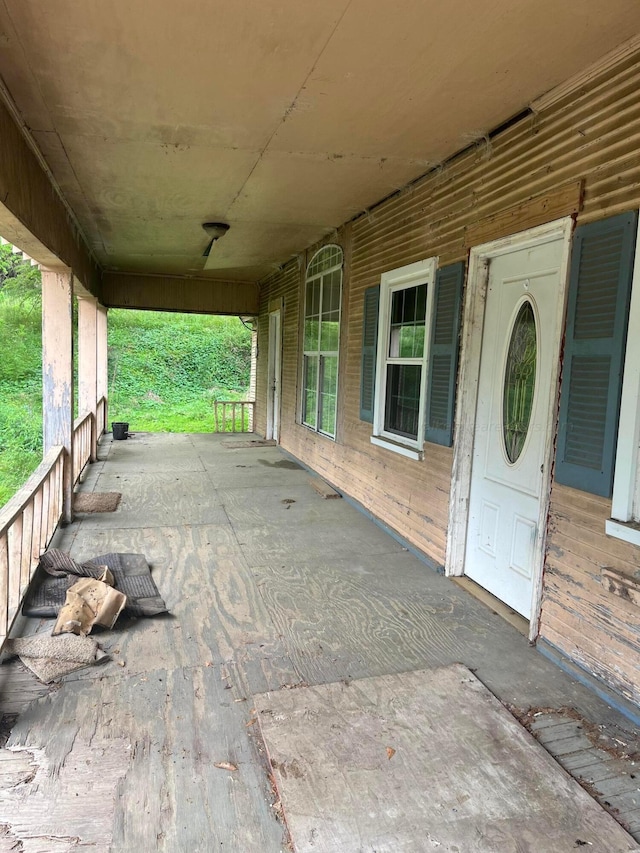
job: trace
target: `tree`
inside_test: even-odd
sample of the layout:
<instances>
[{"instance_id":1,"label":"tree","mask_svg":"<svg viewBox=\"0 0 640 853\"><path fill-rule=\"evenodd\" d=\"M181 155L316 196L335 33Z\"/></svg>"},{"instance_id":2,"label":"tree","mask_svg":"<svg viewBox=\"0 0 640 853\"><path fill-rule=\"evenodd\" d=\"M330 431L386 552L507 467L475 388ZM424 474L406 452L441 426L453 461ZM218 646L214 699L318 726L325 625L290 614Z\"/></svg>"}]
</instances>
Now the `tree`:
<instances>
[{"instance_id":1,"label":"tree","mask_svg":"<svg viewBox=\"0 0 640 853\"><path fill-rule=\"evenodd\" d=\"M39 268L23 260L22 256L13 252L11 245L2 245L0 249L0 291L11 296L15 299L32 305L39 304L41 295L41 276Z\"/></svg>"}]
</instances>

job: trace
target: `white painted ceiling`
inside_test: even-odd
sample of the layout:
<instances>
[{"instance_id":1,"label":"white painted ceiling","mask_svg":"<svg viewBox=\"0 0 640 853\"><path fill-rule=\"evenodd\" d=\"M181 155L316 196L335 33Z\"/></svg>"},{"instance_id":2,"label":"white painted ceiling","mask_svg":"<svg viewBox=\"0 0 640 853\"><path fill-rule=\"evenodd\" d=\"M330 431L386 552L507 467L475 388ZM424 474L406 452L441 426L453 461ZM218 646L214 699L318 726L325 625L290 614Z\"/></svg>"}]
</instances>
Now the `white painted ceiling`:
<instances>
[{"instance_id":1,"label":"white painted ceiling","mask_svg":"<svg viewBox=\"0 0 640 853\"><path fill-rule=\"evenodd\" d=\"M570 4L551 0L157 0L0 0L0 75L45 158L101 266L112 269L253 280L515 114L548 89L570 77L640 31L639 0L581 0ZM230 232L215 245L203 273L206 236L200 225L209 219L229 222Z\"/></svg>"}]
</instances>

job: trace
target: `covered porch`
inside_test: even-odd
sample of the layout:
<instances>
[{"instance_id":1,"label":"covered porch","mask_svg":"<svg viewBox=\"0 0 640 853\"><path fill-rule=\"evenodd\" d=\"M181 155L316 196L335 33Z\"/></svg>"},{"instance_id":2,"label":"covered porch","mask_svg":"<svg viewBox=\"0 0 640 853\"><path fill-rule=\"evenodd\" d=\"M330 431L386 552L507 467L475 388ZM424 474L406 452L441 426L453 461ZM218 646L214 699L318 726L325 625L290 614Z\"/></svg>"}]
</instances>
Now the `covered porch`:
<instances>
[{"instance_id":1,"label":"covered porch","mask_svg":"<svg viewBox=\"0 0 640 853\"><path fill-rule=\"evenodd\" d=\"M278 787L284 780L269 764L256 713L255 697L273 691L337 683L347 686L362 679L463 663L520 720L532 728L547 750L640 840L640 798L633 759L640 745L631 722L529 645L521 622L496 602L480 600L436 572L344 498L323 499L310 481L314 476L276 446L243 446L224 436L140 434L127 441L102 440L81 491L120 491L123 497L117 512L81 515L57 533L53 543L81 560L112 551L145 553L170 613L163 617L117 622L114 630L95 635L112 659L66 678L59 690L41 686L16 662L0 666L2 713L16 714L0 771L0 849L56 852L84 849L100 851L267 851L332 849L321 836L289 838ZM50 622L18 622L20 634L48 630ZM576 833L593 850L630 850L634 846L599 847ZM413 850L429 850L423 835L416 835ZM538 851L563 851L539 839ZM577 799L587 795L575 785Z\"/></svg>"}]
</instances>

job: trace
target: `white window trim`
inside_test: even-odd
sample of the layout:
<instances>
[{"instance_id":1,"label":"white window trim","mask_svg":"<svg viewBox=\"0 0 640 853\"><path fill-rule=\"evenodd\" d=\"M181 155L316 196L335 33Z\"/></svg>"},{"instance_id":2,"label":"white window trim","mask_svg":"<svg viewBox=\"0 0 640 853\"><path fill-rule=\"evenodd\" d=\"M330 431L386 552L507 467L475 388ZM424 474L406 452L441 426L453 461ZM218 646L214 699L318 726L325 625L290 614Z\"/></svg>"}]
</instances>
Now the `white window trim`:
<instances>
[{"instance_id":1,"label":"white window trim","mask_svg":"<svg viewBox=\"0 0 640 853\"><path fill-rule=\"evenodd\" d=\"M373 435L370 438L371 444L394 452L411 459L418 461L422 460L425 457L422 451L415 450L407 446Z\"/></svg>"},{"instance_id":2,"label":"white window trim","mask_svg":"<svg viewBox=\"0 0 640 853\"><path fill-rule=\"evenodd\" d=\"M378 342L372 443L396 452L413 459L421 459L424 442L427 381L431 342L431 331L437 263L437 258L433 257L386 272L381 277ZM384 430L384 420L386 389L386 365L391 360L386 357L390 332L390 318L391 294L395 291L427 283L427 298L425 324L425 344L422 362L422 370L420 394L420 404L417 439L415 440Z\"/></svg>"},{"instance_id":3,"label":"white window trim","mask_svg":"<svg viewBox=\"0 0 640 853\"><path fill-rule=\"evenodd\" d=\"M624 370L614 478L611 518L606 523L606 534L640 546L640 496L640 278L640 231L639 227L636 244Z\"/></svg>"}]
</instances>

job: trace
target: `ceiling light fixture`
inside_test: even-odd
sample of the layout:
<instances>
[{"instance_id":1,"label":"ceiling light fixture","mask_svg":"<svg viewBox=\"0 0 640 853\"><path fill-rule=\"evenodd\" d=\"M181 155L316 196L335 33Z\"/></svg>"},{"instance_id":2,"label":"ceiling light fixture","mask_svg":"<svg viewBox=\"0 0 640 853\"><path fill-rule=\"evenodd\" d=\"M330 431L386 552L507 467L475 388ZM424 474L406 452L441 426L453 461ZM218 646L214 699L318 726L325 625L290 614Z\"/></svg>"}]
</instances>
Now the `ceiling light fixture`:
<instances>
[{"instance_id":1,"label":"ceiling light fixture","mask_svg":"<svg viewBox=\"0 0 640 853\"><path fill-rule=\"evenodd\" d=\"M215 241L226 234L230 227L228 224L219 222L205 222L201 225L205 232L211 239L204 252L203 257L208 257Z\"/></svg>"}]
</instances>

